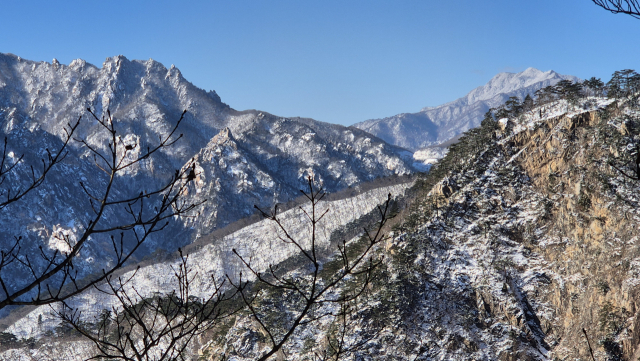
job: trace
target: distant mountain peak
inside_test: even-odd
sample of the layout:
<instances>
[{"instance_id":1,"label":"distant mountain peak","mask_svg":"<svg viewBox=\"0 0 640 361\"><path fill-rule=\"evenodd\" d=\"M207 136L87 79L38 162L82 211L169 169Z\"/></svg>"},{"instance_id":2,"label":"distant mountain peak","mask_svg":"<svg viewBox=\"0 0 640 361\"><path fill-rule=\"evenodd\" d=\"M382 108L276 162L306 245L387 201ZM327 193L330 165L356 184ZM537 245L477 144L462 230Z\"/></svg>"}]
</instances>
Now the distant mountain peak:
<instances>
[{"instance_id":1,"label":"distant mountain peak","mask_svg":"<svg viewBox=\"0 0 640 361\"><path fill-rule=\"evenodd\" d=\"M404 113L382 119L372 119L353 125L356 127L371 133L392 144L409 149L416 150L433 145L443 143L470 129L479 125L484 114L489 108L498 106L511 96L516 96L522 99L528 94L532 94L539 89L563 80L580 81L576 76L562 75L552 70L544 71L530 67L518 73L502 72L497 74L485 84L472 90L465 96L453 101L438 106L422 108L419 113Z\"/></svg>"},{"instance_id":2,"label":"distant mountain peak","mask_svg":"<svg viewBox=\"0 0 640 361\"><path fill-rule=\"evenodd\" d=\"M532 74L530 73L536 74L543 73L542 71L536 68L530 67L529 67L520 73L522 74ZM553 72L553 70L548 71L551 72Z\"/></svg>"},{"instance_id":3,"label":"distant mountain peak","mask_svg":"<svg viewBox=\"0 0 640 361\"><path fill-rule=\"evenodd\" d=\"M423 108L422 111L441 107L465 100L468 105L479 101L489 100L501 94L511 93L520 89L528 87L541 82L556 82L565 79L574 80L579 80L577 77L561 75L552 70L544 71L530 67L519 73L504 72L498 73L485 84L474 89L464 97L437 107L431 107Z\"/></svg>"}]
</instances>

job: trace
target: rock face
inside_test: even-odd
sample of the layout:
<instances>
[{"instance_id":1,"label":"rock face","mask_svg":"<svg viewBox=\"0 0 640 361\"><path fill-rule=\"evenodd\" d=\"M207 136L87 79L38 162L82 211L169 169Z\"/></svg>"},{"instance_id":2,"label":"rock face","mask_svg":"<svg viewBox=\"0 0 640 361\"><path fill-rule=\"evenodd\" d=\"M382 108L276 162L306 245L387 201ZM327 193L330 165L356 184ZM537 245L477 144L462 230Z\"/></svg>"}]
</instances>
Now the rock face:
<instances>
[{"instance_id":1,"label":"rock face","mask_svg":"<svg viewBox=\"0 0 640 361\"><path fill-rule=\"evenodd\" d=\"M89 107L99 116L110 111L119 136L134 146L134 152L157 145L159 136L167 134L175 125L184 109L188 111L178 131L184 135L178 142L122 173L117 179L113 195L127 197L159 186L192 159L197 163L197 177L185 198L195 201L207 200L198 217L174 221L164 232L153 235L136 256L140 259L161 248L170 252L202 235L254 213L254 204L267 208L278 202L283 203L297 197L310 174L330 193L384 176L409 174L413 172L411 153L387 143L361 130L323 123L308 119L286 119L258 111L239 112L222 103L215 91L207 92L190 84L174 66L167 68L155 61L131 61L123 56L107 58L101 69L78 59L68 65L29 61L10 54L0 54L0 127L7 138L9 161L15 161L24 153L25 161L8 184L16 185L29 179L31 164L37 168L47 151L60 148L65 126L81 117L81 124L75 135L97 149L107 150L108 135L86 111ZM91 206L79 183L96 192L102 189L107 180L82 143L72 141L66 160L54 169L44 184L22 201L0 211L0 221L3 231L0 241L0 249L6 250L15 237L23 236L26 254L38 253L38 247L57 249L63 246L51 239L54 232L76 233L87 224L91 211ZM113 262L109 237L98 235L83 248L76 266L82 275L97 271ZM104 215L111 222L123 222L128 216L125 211L114 210ZM10 288L22 282L20 277L16 277ZM19 272L3 267L2 272Z\"/></svg>"},{"instance_id":2,"label":"rock face","mask_svg":"<svg viewBox=\"0 0 640 361\"><path fill-rule=\"evenodd\" d=\"M516 74L512 73L501 73L492 78L488 83L473 90L463 98L435 107L423 108L419 113L405 113L386 118L368 120L354 125L388 142L408 149L415 150L446 142L465 131L478 126L489 108L499 106L511 96L517 96L522 100L528 94L532 95L537 90L556 83L564 79L575 81L580 79L573 76L561 75L553 71L543 72L533 68L529 68L524 71Z\"/></svg>"},{"instance_id":3,"label":"rock face","mask_svg":"<svg viewBox=\"0 0 640 361\"><path fill-rule=\"evenodd\" d=\"M592 343L599 343L594 347L597 359L637 359L640 352L639 311L637 303L639 288L638 258L640 213L638 198L639 183L628 178L606 164L626 155L635 155L628 145L637 140L638 128L637 107L619 106L616 101L603 112L592 111L553 118L542 127L523 130L512 139L519 149L526 149L519 157L519 163L531 178L533 186L553 204L547 227L539 232L546 235L534 249L546 260L549 273L555 281L550 284L548 291L538 296L541 303L546 303L554 314L548 333L555 339L554 355L559 358L589 358L588 350L574 346L584 342L584 328ZM636 130L627 132L629 126Z\"/></svg>"}]
</instances>

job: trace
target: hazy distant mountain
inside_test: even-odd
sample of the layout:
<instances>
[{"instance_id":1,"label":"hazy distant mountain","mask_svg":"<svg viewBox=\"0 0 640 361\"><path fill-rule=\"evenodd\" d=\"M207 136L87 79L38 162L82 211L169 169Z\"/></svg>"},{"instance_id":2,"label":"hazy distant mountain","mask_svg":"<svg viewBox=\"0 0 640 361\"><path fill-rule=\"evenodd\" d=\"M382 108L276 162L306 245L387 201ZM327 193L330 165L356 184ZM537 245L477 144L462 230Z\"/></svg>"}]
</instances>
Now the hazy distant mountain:
<instances>
[{"instance_id":1,"label":"hazy distant mountain","mask_svg":"<svg viewBox=\"0 0 640 361\"><path fill-rule=\"evenodd\" d=\"M484 115L489 108L498 106L511 96L516 96L522 99L528 94L532 95L537 90L556 83L564 79L575 81L580 79L574 76L562 75L551 70L544 72L533 68L529 68L519 73L500 73L493 77L488 83L473 90L465 96L454 101L435 107L427 107L416 113L405 113L386 118L369 120L355 124L354 127L364 130L392 144L409 149L415 150L444 142L467 130L478 126Z\"/></svg>"}]
</instances>

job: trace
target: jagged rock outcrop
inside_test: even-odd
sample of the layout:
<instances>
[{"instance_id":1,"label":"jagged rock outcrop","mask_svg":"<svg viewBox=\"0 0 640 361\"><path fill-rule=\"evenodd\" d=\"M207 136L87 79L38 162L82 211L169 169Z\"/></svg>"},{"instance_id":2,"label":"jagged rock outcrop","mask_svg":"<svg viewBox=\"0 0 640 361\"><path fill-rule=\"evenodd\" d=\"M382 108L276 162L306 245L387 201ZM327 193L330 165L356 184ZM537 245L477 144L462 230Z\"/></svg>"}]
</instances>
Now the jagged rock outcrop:
<instances>
[{"instance_id":1,"label":"jagged rock outcrop","mask_svg":"<svg viewBox=\"0 0 640 361\"><path fill-rule=\"evenodd\" d=\"M558 281L553 283L550 292L539 298L554 308L555 319L549 332L559 339L553 353L559 358L589 357L583 329L585 329L598 354L609 359L637 359L640 342L637 301L640 289L636 267L640 216L637 196L639 185L607 165L616 155L630 150L625 148L627 140L632 140L636 131L631 134L625 128L630 124L629 115L636 112L626 107L619 107L614 102L605 112L593 111L551 119L543 126L520 133L514 140L518 147L527 150L521 153L518 160L540 193L549 198L551 212L545 233L547 238L533 249L543 256ZM622 149L614 145L616 138L625 140Z\"/></svg>"}]
</instances>

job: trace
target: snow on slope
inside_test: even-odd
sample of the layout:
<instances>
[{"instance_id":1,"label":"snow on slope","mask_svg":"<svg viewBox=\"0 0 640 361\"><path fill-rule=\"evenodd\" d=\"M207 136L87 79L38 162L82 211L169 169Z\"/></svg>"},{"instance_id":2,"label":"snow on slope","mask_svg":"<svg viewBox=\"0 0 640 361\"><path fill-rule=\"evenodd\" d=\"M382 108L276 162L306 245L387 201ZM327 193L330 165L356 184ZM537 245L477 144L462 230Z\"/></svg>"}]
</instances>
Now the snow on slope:
<instances>
[{"instance_id":1,"label":"snow on slope","mask_svg":"<svg viewBox=\"0 0 640 361\"><path fill-rule=\"evenodd\" d=\"M298 253L297 248L291 244L284 244L278 238L280 232L271 220L262 220L222 238L198 247L197 251L189 255L189 265L198 272L198 277L192 284L191 295L205 297L212 287L211 276L219 281L227 275L234 277L244 269L239 259L233 254L232 249L236 250L247 259L251 258L253 266L259 271L265 270L269 264L277 264ZM318 205L319 209L331 209L319 224L320 231L317 240L320 250L329 247L330 235L335 231L375 209L386 200L389 193L396 197L402 196L411 183L405 183L371 190L350 198L329 202L323 201ZM156 293L167 294L176 288L172 266L178 265L174 262L164 262L150 265L139 269L131 285L141 292L142 297L150 296ZM35 309L5 330L21 338L39 337L48 330L54 330L61 322L52 314L50 306L46 305ZM66 302L68 304L81 310L86 320L91 321L103 310L117 305L115 298L92 289ZM305 240L308 236L308 229L303 212L297 207L280 214L280 218L290 234ZM134 271L130 271L120 276L126 280L133 275Z\"/></svg>"}]
</instances>

